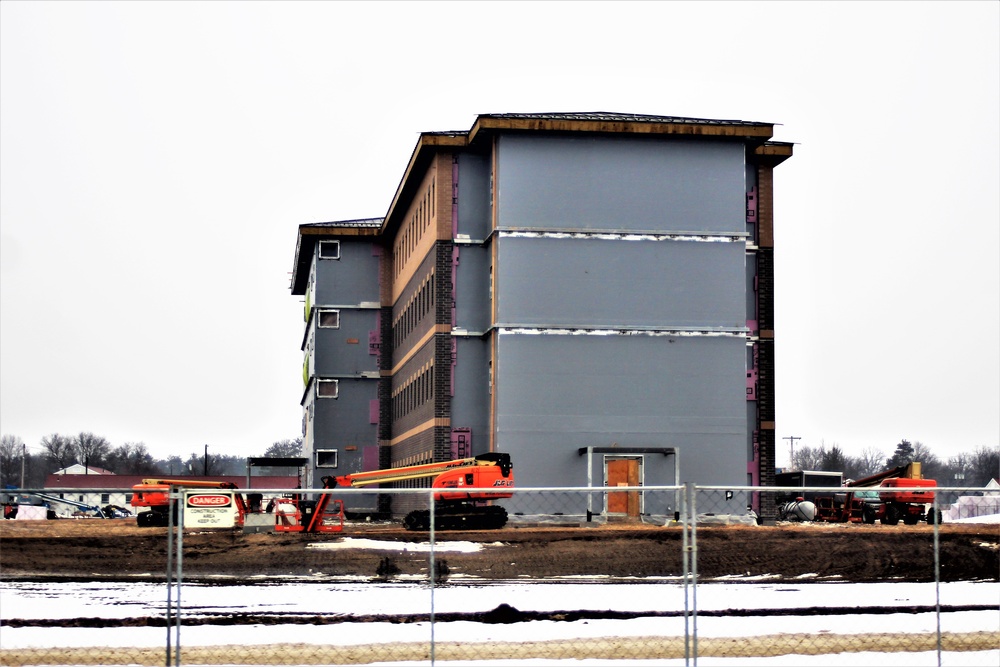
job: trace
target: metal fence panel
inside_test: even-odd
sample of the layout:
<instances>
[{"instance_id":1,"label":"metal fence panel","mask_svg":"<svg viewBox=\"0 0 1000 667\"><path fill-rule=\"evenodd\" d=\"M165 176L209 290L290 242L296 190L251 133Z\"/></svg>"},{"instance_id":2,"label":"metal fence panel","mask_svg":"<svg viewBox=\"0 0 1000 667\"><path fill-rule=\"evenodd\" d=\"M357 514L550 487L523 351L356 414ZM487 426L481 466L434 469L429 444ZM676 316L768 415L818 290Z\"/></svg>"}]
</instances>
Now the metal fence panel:
<instances>
[{"instance_id":1,"label":"metal fence panel","mask_svg":"<svg viewBox=\"0 0 1000 667\"><path fill-rule=\"evenodd\" d=\"M1000 637L996 624L1000 574L987 568L996 561L996 542L983 544L984 577L972 577L952 560L952 538L933 517L957 521L995 510L988 489L940 489L919 523L866 523L861 509L845 521L808 521L788 512L777 525L760 525L761 503L793 502L810 490L755 487L639 487L516 489L513 497L493 502L508 513L504 527L491 530L441 530L436 511L427 530L403 531L400 517L347 517L341 530L319 533L277 531L280 509L262 510L255 526L213 531L225 537L214 541L170 515L168 527L146 529L164 533L162 570L143 577L110 571L84 582L54 577L0 577L0 665L61 664L337 664L525 661L651 660L666 664L695 664L700 659L795 656L808 665L811 655L889 653L934 654L938 665L958 653L962 664L995 664ZM272 548L257 572L217 573L203 564L215 550L237 551L262 542ZM136 522L135 516L103 520L83 506L99 507L108 490L73 490L73 523L98 533L103 522ZM378 489L391 506L431 505L429 491ZM343 499L360 490L339 489L329 492L272 489L274 497L334 495ZM300 554L283 567L283 551Z\"/></svg>"}]
</instances>

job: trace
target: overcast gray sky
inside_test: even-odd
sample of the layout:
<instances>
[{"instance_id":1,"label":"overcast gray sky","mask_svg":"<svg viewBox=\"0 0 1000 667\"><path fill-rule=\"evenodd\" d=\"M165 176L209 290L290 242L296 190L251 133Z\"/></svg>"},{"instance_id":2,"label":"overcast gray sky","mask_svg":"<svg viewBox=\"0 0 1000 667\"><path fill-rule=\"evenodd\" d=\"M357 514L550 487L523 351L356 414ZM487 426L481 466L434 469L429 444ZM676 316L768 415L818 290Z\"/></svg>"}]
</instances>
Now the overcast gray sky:
<instances>
[{"instance_id":1,"label":"overcast gray sky","mask_svg":"<svg viewBox=\"0 0 1000 667\"><path fill-rule=\"evenodd\" d=\"M300 435L302 303L288 291L297 224L384 215L420 132L468 129L479 113L601 111L776 122L776 140L796 142L794 157L776 169L776 310L779 464L787 459L787 436L803 445L838 444L851 455L875 447L890 455L901 438L922 442L942 458L1000 441L1000 2L581 2L374 2L5 2L0 9L0 429L35 447L47 434L92 431L117 444L142 441L156 457L202 452L259 456L271 442Z\"/></svg>"}]
</instances>

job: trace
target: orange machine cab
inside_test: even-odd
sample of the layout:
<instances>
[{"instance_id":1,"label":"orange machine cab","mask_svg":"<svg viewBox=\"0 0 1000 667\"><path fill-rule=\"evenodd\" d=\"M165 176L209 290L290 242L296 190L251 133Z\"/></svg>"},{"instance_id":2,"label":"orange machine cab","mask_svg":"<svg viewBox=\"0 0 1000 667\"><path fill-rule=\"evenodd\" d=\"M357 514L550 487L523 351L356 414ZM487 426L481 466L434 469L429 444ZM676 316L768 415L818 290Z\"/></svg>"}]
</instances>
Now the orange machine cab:
<instances>
[{"instance_id":1,"label":"orange machine cab","mask_svg":"<svg viewBox=\"0 0 1000 667\"><path fill-rule=\"evenodd\" d=\"M167 485L150 485L142 484L133 486L133 495L130 504L135 507L143 507L164 506L168 505L170 487Z\"/></svg>"},{"instance_id":2,"label":"orange machine cab","mask_svg":"<svg viewBox=\"0 0 1000 667\"><path fill-rule=\"evenodd\" d=\"M879 491L880 500L885 502L892 501L906 503L932 503L935 495L933 490L936 486L936 481L932 479L891 478L882 481L881 489L904 488L920 488L929 490Z\"/></svg>"},{"instance_id":3,"label":"orange machine cab","mask_svg":"<svg viewBox=\"0 0 1000 667\"><path fill-rule=\"evenodd\" d=\"M433 489L449 489L435 494L435 500L495 499L504 498L509 498L513 496L514 478L513 471L509 470L505 478L500 466L471 466L452 470L442 474L433 481ZM483 488L498 489L495 491L481 491L469 492L465 488Z\"/></svg>"}]
</instances>

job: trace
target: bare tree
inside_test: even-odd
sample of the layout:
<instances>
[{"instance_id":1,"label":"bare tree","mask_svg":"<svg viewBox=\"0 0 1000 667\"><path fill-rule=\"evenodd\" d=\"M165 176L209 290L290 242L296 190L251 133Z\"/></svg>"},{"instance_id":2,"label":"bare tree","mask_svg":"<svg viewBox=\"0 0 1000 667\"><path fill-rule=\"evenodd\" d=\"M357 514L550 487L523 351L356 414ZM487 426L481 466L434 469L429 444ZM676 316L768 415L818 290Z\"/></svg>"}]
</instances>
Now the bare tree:
<instances>
[{"instance_id":1,"label":"bare tree","mask_svg":"<svg viewBox=\"0 0 1000 667\"><path fill-rule=\"evenodd\" d=\"M287 439L274 442L264 453L263 457L280 457L284 458L291 457L302 457L302 447L303 441L301 437L292 439Z\"/></svg>"},{"instance_id":2,"label":"bare tree","mask_svg":"<svg viewBox=\"0 0 1000 667\"><path fill-rule=\"evenodd\" d=\"M107 460L108 467L119 475L139 475L156 473L157 468L145 444L141 442L128 442L111 450Z\"/></svg>"},{"instance_id":3,"label":"bare tree","mask_svg":"<svg viewBox=\"0 0 1000 667\"><path fill-rule=\"evenodd\" d=\"M860 479L874 475L886 469L885 464L887 458L884 451L873 447L863 449L860 455L854 459L856 467L853 478Z\"/></svg>"},{"instance_id":4,"label":"bare tree","mask_svg":"<svg viewBox=\"0 0 1000 667\"><path fill-rule=\"evenodd\" d=\"M936 479L945 473L943 464L939 458L930 451L929 447L918 441L913 442L913 456L912 461L921 463L921 476L927 479Z\"/></svg>"},{"instance_id":5,"label":"bare tree","mask_svg":"<svg viewBox=\"0 0 1000 667\"><path fill-rule=\"evenodd\" d=\"M794 470L806 471L804 470L820 470L825 453L825 445L821 443L818 448L814 448L807 446L800 447L792 456L791 461L791 468Z\"/></svg>"},{"instance_id":6,"label":"bare tree","mask_svg":"<svg viewBox=\"0 0 1000 667\"><path fill-rule=\"evenodd\" d=\"M214 476L227 475L241 475L246 473L246 458L232 455L193 453L181 464L181 474Z\"/></svg>"},{"instance_id":7,"label":"bare tree","mask_svg":"<svg viewBox=\"0 0 1000 667\"><path fill-rule=\"evenodd\" d=\"M985 487L992 479L1000 479L1000 447L993 447L981 446L974 451L970 457L970 472L965 481L969 486Z\"/></svg>"},{"instance_id":8,"label":"bare tree","mask_svg":"<svg viewBox=\"0 0 1000 667\"><path fill-rule=\"evenodd\" d=\"M158 474L170 476L185 474L187 470L187 465L181 457L177 455L172 455L164 459L160 459L154 462L155 467Z\"/></svg>"},{"instance_id":9,"label":"bare tree","mask_svg":"<svg viewBox=\"0 0 1000 667\"><path fill-rule=\"evenodd\" d=\"M835 444L829 450L825 450L825 444L823 447L819 470L837 472L844 472L847 466L847 458L839 445Z\"/></svg>"},{"instance_id":10,"label":"bare tree","mask_svg":"<svg viewBox=\"0 0 1000 667\"><path fill-rule=\"evenodd\" d=\"M107 460L111 450L111 446L107 439L89 432L80 432L74 440L73 445L79 462L88 467L102 467L107 464Z\"/></svg>"},{"instance_id":11,"label":"bare tree","mask_svg":"<svg viewBox=\"0 0 1000 667\"><path fill-rule=\"evenodd\" d=\"M25 462L24 458L26 454L25 444L21 438L14 435L5 434L0 437L0 488L10 485L21 486L21 471Z\"/></svg>"},{"instance_id":12,"label":"bare tree","mask_svg":"<svg viewBox=\"0 0 1000 667\"><path fill-rule=\"evenodd\" d=\"M45 456L48 466L52 470L59 470L67 467L75 462L75 451L73 441L71 437L54 434L44 437L41 441L41 445L45 452Z\"/></svg>"}]
</instances>

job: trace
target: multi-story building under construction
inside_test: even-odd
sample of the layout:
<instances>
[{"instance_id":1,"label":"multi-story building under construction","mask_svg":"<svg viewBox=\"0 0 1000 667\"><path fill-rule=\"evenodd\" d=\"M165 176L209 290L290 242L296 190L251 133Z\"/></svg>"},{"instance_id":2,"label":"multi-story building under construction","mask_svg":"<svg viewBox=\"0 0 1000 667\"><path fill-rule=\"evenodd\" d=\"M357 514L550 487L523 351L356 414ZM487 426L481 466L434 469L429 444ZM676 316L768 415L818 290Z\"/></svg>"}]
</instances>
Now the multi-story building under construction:
<instances>
[{"instance_id":1,"label":"multi-story building under construction","mask_svg":"<svg viewBox=\"0 0 1000 667\"><path fill-rule=\"evenodd\" d=\"M700 484L715 485L773 485L775 448L773 168L792 155L791 143L772 141L773 123L607 113L481 114L468 131L422 133L384 218L300 224L290 291L304 297L303 431L313 487L321 476L460 458L492 450L511 454L519 487Z\"/></svg>"}]
</instances>

